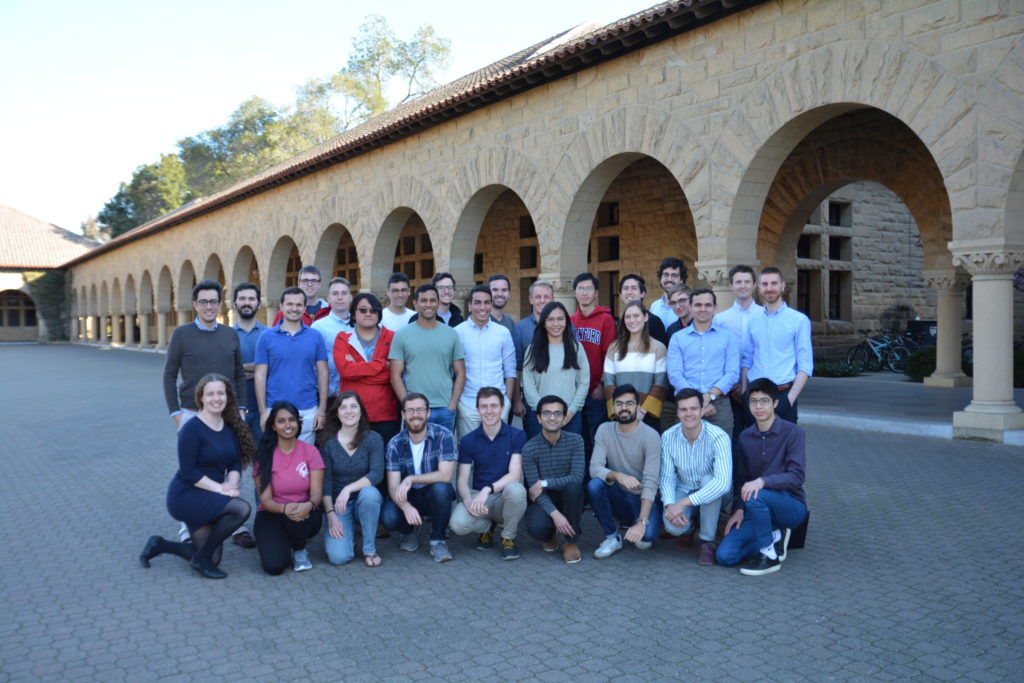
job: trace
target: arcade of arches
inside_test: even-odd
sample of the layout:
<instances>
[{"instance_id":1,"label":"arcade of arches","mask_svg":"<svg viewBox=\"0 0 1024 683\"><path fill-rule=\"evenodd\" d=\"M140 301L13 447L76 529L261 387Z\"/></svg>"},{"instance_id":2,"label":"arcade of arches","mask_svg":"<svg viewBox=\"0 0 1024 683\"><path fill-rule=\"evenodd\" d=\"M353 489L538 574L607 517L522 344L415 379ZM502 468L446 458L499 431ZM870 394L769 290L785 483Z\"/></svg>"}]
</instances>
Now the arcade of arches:
<instances>
[{"instance_id":1,"label":"arcade of arches","mask_svg":"<svg viewBox=\"0 0 1024 683\"><path fill-rule=\"evenodd\" d=\"M937 370L928 383L951 387L969 382L960 368L961 333L974 333L975 359L972 403L952 418L957 435L1001 439L1004 430L1024 428L1024 412L1014 403L1009 366L1024 307L1012 284L1024 256L1024 25L1011 9L978 14L980 4L926 2L912 12L889 7L868 17L859 2L782 2L738 3L738 13L689 31L679 27L633 51L558 78L538 69L538 86L473 108L401 139L265 188L255 178L244 197L158 220L72 262L72 335L83 341L162 347L172 326L191 319L190 290L198 278L213 277L230 287L245 280L262 285L266 318L274 316L280 292L307 262L381 296L391 272L405 272L416 285L440 271L452 272L463 290L497 272L508 274L514 295L507 311L517 318L525 313L525 287L537 277L554 281L557 297L571 303L571 278L582 270L598 274L603 304L614 306L614 282L626 272L640 272L648 281L648 304L660 293L654 273L662 256L680 256L690 272L689 284L714 287L723 308L732 302L724 274L735 264L778 265L790 279L788 301L811 315L819 358L847 345L862 330L918 317L937 321ZM555 47L541 62L549 67L573 54ZM661 5L650 22L692 10ZM643 30L643 16L622 30ZM598 43L621 34L598 31ZM362 134L376 135L372 121Z\"/></svg>"}]
</instances>

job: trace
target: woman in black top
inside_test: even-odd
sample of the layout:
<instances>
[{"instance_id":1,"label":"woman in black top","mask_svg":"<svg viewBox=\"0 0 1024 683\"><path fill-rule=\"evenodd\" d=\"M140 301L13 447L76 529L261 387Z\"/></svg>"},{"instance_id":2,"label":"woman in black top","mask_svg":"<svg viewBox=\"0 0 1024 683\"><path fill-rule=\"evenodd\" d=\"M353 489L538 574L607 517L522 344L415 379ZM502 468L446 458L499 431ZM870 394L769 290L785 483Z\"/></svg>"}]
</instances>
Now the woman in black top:
<instances>
[{"instance_id":1,"label":"woman in black top","mask_svg":"<svg viewBox=\"0 0 1024 683\"><path fill-rule=\"evenodd\" d=\"M241 416L231 383L220 374L208 374L199 381L196 390L196 402L200 412L180 429L178 435L179 468L167 489L167 507L171 516L187 524L192 542L180 543L170 542L159 536L151 536L139 558L142 566L148 568L152 558L164 553L170 553L190 561L192 568L206 578L223 578L228 575L218 568L222 553L222 544L249 517L250 505L240 497L239 485L241 470L253 459L254 447L251 435Z\"/></svg>"}]
</instances>

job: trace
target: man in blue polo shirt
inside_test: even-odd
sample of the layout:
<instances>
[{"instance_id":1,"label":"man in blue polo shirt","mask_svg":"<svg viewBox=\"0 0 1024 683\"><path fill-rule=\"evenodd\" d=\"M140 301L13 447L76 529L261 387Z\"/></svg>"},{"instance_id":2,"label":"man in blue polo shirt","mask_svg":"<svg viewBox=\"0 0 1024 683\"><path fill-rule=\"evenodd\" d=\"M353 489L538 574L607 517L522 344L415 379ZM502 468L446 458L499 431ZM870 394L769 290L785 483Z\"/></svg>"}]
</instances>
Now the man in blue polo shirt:
<instances>
[{"instance_id":1,"label":"man in blue polo shirt","mask_svg":"<svg viewBox=\"0 0 1024 683\"><path fill-rule=\"evenodd\" d=\"M299 409L302 422L300 440L313 444L314 432L322 427L325 422L329 375L326 351L322 335L304 325L302 319L305 307L305 294L299 287L288 287L281 294L282 321L260 336L257 343L255 361L255 384L261 424L266 424L270 406L275 402L283 400L291 402Z\"/></svg>"},{"instance_id":2,"label":"man in blue polo shirt","mask_svg":"<svg viewBox=\"0 0 1024 683\"><path fill-rule=\"evenodd\" d=\"M522 483L522 451L526 441L524 432L501 421L507 401L501 389L492 386L481 388L476 397L476 408L482 424L464 436L460 442L457 486L459 500L450 519L450 526L454 534L480 533L476 549L485 551L492 546L494 525L502 524L502 560L514 560L520 557L515 541L518 527L527 507L526 489ZM472 489L469 483L472 471Z\"/></svg>"}]
</instances>

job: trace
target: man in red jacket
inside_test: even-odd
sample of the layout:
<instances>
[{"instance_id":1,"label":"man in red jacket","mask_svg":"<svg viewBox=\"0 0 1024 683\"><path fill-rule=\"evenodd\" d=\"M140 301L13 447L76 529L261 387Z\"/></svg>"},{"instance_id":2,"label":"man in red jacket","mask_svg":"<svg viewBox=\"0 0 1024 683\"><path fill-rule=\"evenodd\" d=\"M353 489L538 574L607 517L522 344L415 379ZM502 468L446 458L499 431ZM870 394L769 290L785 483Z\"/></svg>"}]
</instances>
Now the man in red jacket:
<instances>
[{"instance_id":1,"label":"man in red jacket","mask_svg":"<svg viewBox=\"0 0 1024 683\"><path fill-rule=\"evenodd\" d=\"M589 466L594 444L594 435L598 427L607 420L607 410L602 381L605 355L616 338L616 324L609 308L597 305L599 283L597 277L589 273L583 273L574 278L573 285L578 308L571 318L577 341L581 343L588 359L590 370L590 381L589 392L582 411L584 445L586 465L584 478L589 479Z\"/></svg>"},{"instance_id":2,"label":"man in red jacket","mask_svg":"<svg viewBox=\"0 0 1024 683\"><path fill-rule=\"evenodd\" d=\"M304 325L308 327L315 321L325 317L330 314L331 308L328 302L318 296L322 278L320 270L315 265L308 265L301 268L298 274L298 286L306 296L305 309L301 318ZM283 312L279 310L271 326L276 326L283 318Z\"/></svg>"}]
</instances>

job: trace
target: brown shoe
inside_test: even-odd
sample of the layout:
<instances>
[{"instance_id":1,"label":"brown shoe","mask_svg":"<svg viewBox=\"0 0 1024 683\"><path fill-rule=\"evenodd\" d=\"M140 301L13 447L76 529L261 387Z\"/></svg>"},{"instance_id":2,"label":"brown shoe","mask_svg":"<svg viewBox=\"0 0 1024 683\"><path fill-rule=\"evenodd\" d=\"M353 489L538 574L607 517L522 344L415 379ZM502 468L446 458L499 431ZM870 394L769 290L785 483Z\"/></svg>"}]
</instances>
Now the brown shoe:
<instances>
[{"instance_id":1,"label":"brown shoe","mask_svg":"<svg viewBox=\"0 0 1024 683\"><path fill-rule=\"evenodd\" d=\"M695 528L692 528L691 530L677 537L676 542L676 547L681 550L684 550L692 548L694 544L695 532Z\"/></svg>"},{"instance_id":2,"label":"brown shoe","mask_svg":"<svg viewBox=\"0 0 1024 683\"><path fill-rule=\"evenodd\" d=\"M715 555L717 548L717 543L705 541L701 543L698 559L698 564L702 566L712 566L716 564L716 559Z\"/></svg>"},{"instance_id":3,"label":"brown shoe","mask_svg":"<svg viewBox=\"0 0 1024 683\"><path fill-rule=\"evenodd\" d=\"M572 564L580 562L582 558L581 552L576 544L571 542L566 542L563 547L563 559L568 564Z\"/></svg>"},{"instance_id":4,"label":"brown shoe","mask_svg":"<svg viewBox=\"0 0 1024 683\"><path fill-rule=\"evenodd\" d=\"M553 531L549 538L542 543L542 547L545 552L554 552L559 548L559 543L557 533Z\"/></svg>"},{"instance_id":5,"label":"brown shoe","mask_svg":"<svg viewBox=\"0 0 1024 683\"><path fill-rule=\"evenodd\" d=\"M232 538L233 543L243 548L249 549L254 548L256 544L253 538L248 531L243 531L243 532L233 535Z\"/></svg>"}]
</instances>

